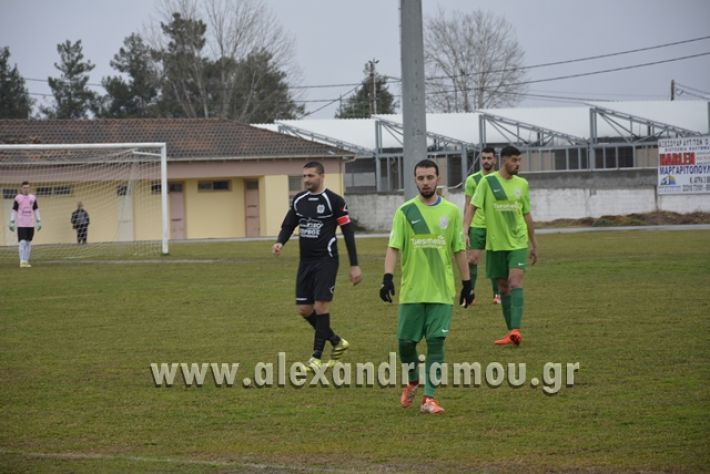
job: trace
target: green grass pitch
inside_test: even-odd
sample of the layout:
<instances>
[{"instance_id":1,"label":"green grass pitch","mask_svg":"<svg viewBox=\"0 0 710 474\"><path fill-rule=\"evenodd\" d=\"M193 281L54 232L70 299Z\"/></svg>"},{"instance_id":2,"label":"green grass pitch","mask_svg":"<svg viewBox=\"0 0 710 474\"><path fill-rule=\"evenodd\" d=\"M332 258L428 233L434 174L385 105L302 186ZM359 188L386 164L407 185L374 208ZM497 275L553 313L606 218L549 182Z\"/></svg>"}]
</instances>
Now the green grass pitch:
<instances>
[{"instance_id":1,"label":"green grass pitch","mask_svg":"<svg viewBox=\"0 0 710 474\"><path fill-rule=\"evenodd\" d=\"M292 296L298 255L296 241L289 243L280 259L270 255L270 241L173 245L170 256L148 261L75 261L68 263L34 260L32 269L19 269L15 263L0 265L0 471L5 472L343 472L387 471L392 472L509 472L706 471L710 462L710 290L710 231L637 231L540 235L540 262L526 273L522 347L494 347L493 340L505 333L500 307L490 304L490 284L480 277L477 285L478 303L467 311L457 307L446 347L446 362L526 363L528 379L541 375L545 362L580 363L574 385L549 396L540 387L442 387L437 395L447 412L437 417L418 414L417 407L399 408L399 387L267 387L263 388L217 387L209 378L202 387L185 386L180 376L172 387L155 387L149 367L150 362L240 362L239 380L259 362L275 362L278 352L286 352L288 363L308 358L313 332L296 314ZM383 362L395 348L396 306L382 303L377 295L382 273L385 238L358 239L365 281L355 288L349 284L343 243L338 288L332 310L334 328L352 343L345 362Z\"/></svg>"}]
</instances>

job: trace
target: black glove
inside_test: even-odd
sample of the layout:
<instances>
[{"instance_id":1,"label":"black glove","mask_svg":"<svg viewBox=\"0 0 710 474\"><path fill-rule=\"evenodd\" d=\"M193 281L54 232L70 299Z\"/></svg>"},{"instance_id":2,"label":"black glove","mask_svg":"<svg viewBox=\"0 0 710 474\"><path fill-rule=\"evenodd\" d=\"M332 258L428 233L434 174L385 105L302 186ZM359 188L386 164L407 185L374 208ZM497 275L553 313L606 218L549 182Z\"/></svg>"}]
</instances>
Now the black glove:
<instances>
[{"instance_id":1,"label":"black glove","mask_svg":"<svg viewBox=\"0 0 710 474\"><path fill-rule=\"evenodd\" d=\"M471 280L462 280L462 289L460 294L459 303L462 307L466 308L474 302L475 295L472 289L472 285Z\"/></svg>"},{"instance_id":2,"label":"black glove","mask_svg":"<svg viewBox=\"0 0 710 474\"><path fill-rule=\"evenodd\" d=\"M393 281L393 274L389 273L385 273L383 279L382 285L380 289L380 298L385 302L392 302L392 297L395 293L395 289Z\"/></svg>"}]
</instances>

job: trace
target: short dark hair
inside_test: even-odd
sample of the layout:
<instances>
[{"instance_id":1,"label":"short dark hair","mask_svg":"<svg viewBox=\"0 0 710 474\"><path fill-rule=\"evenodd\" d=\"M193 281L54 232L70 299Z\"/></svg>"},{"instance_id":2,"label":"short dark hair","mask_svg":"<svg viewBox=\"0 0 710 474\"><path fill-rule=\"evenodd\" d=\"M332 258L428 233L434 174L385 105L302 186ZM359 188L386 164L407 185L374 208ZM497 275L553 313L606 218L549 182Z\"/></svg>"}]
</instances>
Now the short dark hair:
<instances>
[{"instance_id":1,"label":"short dark hair","mask_svg":"<svg viewBox=\"0 0 710 474\"><path fill-rule=\"evenodd\" d=\"M491 147L484 147L481 151L481 153L491 153L495 155L495 148Z\"/></svg>"},{"instance_id":2,"label":"short dark hair","mask_svg":"<svg viewBox=\"0 0 710 474\"><path fill-rule=\"evenodd\" d=\"M322 164L319 162L313 161L305 164L303 168L312 168L317 170L318 174L324 174L324 168Z\"/></svg>"},{"instance_id":3,"label":"short dark hair","mask_svg":"<svg viewBox=\"0 0 710 474\"><path fill-rule=\"evenodd\" d=\"M416 169L419 168L434 168L436 172L436 176L439 176L439 169L437 163L434 161L429 159L425 159L420 161L415 165L414 172L415 176L416 174Z\"/></svg>"},{"instance_id":4,"label":"short dark hair","mask_svg":"<svg viewBox=\"0 0 710 474\"><path fill-rule=\"evenodd\" d=\"M23 181L21 184L21 186L29 185L30 184L29 181Z\"/></svg>"},{"instance_id":5,"label":"short dark hair","mask_svg":"<svg viewBox=\"0 0 710 474\"><path fill-rule=\"evenodd\" d=\"M516 147L512 146L508 145L510 146L506 146L500 151L501 158L509 158L509 157L521 155L521 152Z\"/></svg>"}]
</instances>

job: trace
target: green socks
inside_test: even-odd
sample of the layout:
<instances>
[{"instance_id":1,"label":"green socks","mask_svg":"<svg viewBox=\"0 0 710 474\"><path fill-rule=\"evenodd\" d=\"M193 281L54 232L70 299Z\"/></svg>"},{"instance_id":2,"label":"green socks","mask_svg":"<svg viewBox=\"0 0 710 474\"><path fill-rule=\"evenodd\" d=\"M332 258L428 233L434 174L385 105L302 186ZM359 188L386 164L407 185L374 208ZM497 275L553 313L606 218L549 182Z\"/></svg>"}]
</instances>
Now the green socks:
<instances>
[{"instance_id":1,"label":"green socks","mask_svg":"<svg viewBox=\"0 0 710 474\"><path fill-rule=\"evenodd\" d=\"M507 328L509 331L512 329L511 324L511 294L501 294L501 304L504 317Z\"/></svg>"},{"instance_id":2,"label":"green socks","mask_svg":"<svg viewBox=\"0 0 710 474\"><path fill-rule=\"evenodd\" d=\"M416 342L409 340L399 340L399 351L401 362L404 364L411 364L410 368L408 371L408 379L410 383L418 380L418 371L417 367L418 363L418 357L416 349Z\"/></svg>"},{"instance_id":3,"label":"green socks","mask_svg":"<svg viewBox=\"0 0 710 474\"><path fill-rule=\"evenodd\" d=\"M431 383L430 376L430 369L433 363L443 364L444 360L444 344L445 338L432 338L427 340L427 353L425 366L426 370L424 396L434 397L436 387ZM439 383L441 381L442 371L440 367L436 372L436 377Z\"/></svg>"},{"instance_id":4,"label":"green socks","mask_svg":"<svg viewBox=\"0 0 710 474\"><path fill-rule=\"evenodd\" d=\"M524 299L523 294L523 288L513 288L510 292L510 329L520 329L522 320Z\"/></svg>"},{"instance_id":5,"label":"green socks","mask_svg":"<svg viewBox=\"0 0 710 474\"><path fill-rule=\"evenodd\" d=\"M472 286L472 289L475 293L475 289L478 271L478 264L469 264L469 269ZM493 292L493 296L499 293L498 290L497 284L495 279L491 279L492 288Z\"/></svg>"}]
</instances>

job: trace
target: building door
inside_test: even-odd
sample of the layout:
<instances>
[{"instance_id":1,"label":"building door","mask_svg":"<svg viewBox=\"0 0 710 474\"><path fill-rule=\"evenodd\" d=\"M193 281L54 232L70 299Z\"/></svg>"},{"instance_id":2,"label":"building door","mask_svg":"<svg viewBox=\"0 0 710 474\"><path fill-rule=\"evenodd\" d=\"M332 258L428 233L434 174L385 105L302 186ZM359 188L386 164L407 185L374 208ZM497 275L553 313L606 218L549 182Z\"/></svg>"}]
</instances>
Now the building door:
<instances>
[{"instance_id":1,"label":"building door","mask_svg":"<svg viewBox=\"0 0 710 474\"><path fill-rule=\"evenodd\" d=\"M246 237L256 237L260 236L259 200L259 185L258 180L247 180L245 183L246 225Z\"/></svg>"},{"instance_id":2,"label":"building door","mask_svg":"<svg viewBox=\"0 0 710 474\"><path fill-rule=\"evenodd\" d=\"M171 239L177 240L186 238L185 229L185 218L183 183L169 183L170 216L170 233Z\"/></svg>"}]
</instances>

